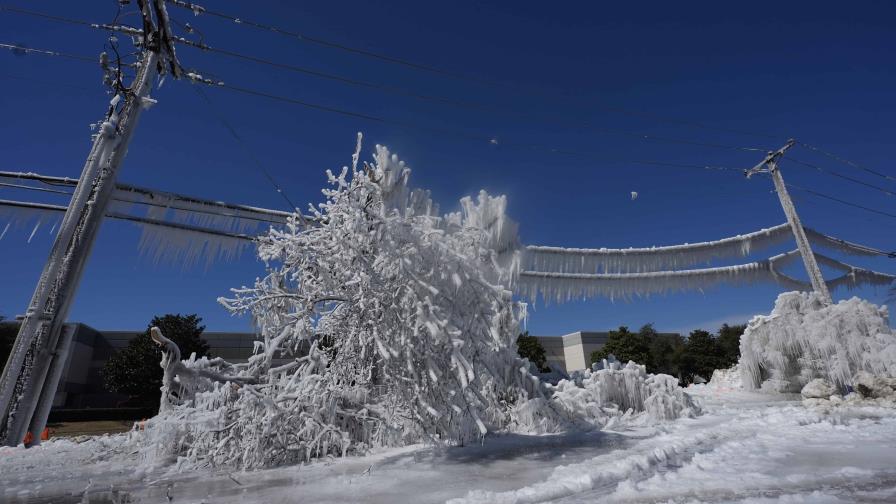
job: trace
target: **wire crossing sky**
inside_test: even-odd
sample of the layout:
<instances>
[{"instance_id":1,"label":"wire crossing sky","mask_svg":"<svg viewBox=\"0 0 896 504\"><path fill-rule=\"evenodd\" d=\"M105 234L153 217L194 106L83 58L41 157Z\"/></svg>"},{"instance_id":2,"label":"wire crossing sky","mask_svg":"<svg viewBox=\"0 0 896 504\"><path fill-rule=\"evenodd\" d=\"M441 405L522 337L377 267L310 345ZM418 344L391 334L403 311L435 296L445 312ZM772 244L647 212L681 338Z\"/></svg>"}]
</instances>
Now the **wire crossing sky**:
<instances>
[{"instance_id":1,"label":"wire crossing sky","mask_svg":"<svg viewBox=\"0 0 896 504\"><path fill-rule=\"evenodd\" d=\"M214 109L183 80L166 79L153 96L160 102L143 116L119 179L123 183L275 209L284 208L284 195L297 206L320 202L325 170L349 164L357 130L365 133L364 159L368 159L375 143L386 144L413 168L412 184L429 189L445 211L457 209L457 198L480 190L507 194L524 243L589 248L639 247L711 240L781 223L784 217L768 177L743 178L742 173L793 136L799 143L780 164L796 205L805 224L828 234L885 250L895 250L896 170L891 163L896 77L887 62L896 46L891 20L896 8L882 2L847 11L837 4L720 6L716 4L628 6L486 2L445 7L398 1L385 7L356 2L304 5L219 1L204 6L226 17L168 6L179 36L217 51L178 47L182 65L228 88L203 87ZM2 123L4 157L1 169L77 177L90 145L90 128L108 108L98 54L109 47L110 32L13 11L5 7L27 9L69 20L139 26L139 17L111 2L12 4L0 9L0 43L16 46L0 52L0 103L8 120ZM247 330L250 321L230 318L214 299L264 273L262 264L250 256L203 271L148 263L136 254L139 230L123 222L105 222L71 317L103 329L141 328L154 314L199 312L211 330ZM721 287L705 293L659 296L627 303L603 301L530 307L530 330L536 334L556 334L654 322L660 330L712 329L769 310L778 291L775 286ZM0 315L14 316L24 309L51 245L50 223L25 244L31 229L11 230L0 244L5 288L0 298ZM844 262L889 273L896 272L892 259L846 258ZM0 199L28 199L34 196L8 184L0 187ZM862 290L855 293L882 303L887 291ZM38 193L39 202L62 204L65 195ZM116 34L122 55L134 51L128 36ZM61 52L58 57L20 47Z\"/></svg>"}]
</instances>

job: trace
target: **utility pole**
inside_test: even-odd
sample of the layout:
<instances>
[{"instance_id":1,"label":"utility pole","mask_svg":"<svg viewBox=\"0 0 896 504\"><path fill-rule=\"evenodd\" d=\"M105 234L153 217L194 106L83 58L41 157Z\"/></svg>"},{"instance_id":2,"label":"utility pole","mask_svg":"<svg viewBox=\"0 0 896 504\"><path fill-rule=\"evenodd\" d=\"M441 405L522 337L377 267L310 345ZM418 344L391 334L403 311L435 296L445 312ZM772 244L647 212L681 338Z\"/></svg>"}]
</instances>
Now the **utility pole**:
<instances>
[{"instance_id":1,"label":"utility pole","mask_svg":"<svg viewBox=\"0 0 896 504\"><path fill-rule=\"evenodd\" d=\"M805 232L782 177L780 169L777 164L786 151L794 145L795 140L790 139L785 145L773 152L769 152L765 158L753 168L744 172L748 178L757 173L770 173L779 199L792 231L814 291L821 297L822 301L828 305L832 304L832 298L816 260Z\"/></svg>"},{"instance_id":2,"label":"utility pole","mask_svg":"<svg viewBox=\"0 0 896 504\"><path fill-rule=\"evenodd\" d=\"M45 426L61 372L67 358L72 332L62 330L101 223L106 213L115 188L117 175L142 111L156 102L149 96L155 76L169 68L177 68L177 62L169 49L167 19L163 0L137 0L143 18L142 53L131 87L118 86L106 118L100 126L44 268L23 319L13 347L0 379L0 445L15 446L21 443L28 432L32 432L33 444L39 443L40 434Z\"/></svg>"}]
</instances>

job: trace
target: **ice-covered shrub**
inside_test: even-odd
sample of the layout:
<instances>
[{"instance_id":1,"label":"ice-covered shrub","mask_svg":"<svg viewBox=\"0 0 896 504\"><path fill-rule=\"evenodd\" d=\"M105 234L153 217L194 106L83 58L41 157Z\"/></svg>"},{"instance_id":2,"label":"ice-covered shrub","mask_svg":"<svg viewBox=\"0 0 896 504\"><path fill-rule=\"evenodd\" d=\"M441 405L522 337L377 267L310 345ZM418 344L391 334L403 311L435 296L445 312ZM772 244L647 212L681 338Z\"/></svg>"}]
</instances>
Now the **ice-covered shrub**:
<instances>
[{"instance_id":1,"label":"ice-covered shrub","mask_svg":"<svg viewBox=\"0 0 896 504\"><path fill-rule=\"evenodd\" d=\"M164 449L191 462L249 468L294 463L312 458L424 440L460 445L519 419L533 425L540 422L538 409L551 407L546 401L525 402L541 396L541 384L528 372L529 364L516 355L515 341L525 310L508 289L517 261L516 225L505 216L506 199L485 194L461 200L461 212L440 216L426 191L408 189L409 169L385 148L377 145L374 163L357 167L357 150L352 165L336 175L327 171L331 187L323 191L326 201L312 210L313 226L297 215L286 226L259 239L258 255L268 266L266 276L221 301L231 312L252 314L259 335L254 354L246 364L169 359L166 375L177 374L168 384L168 407L148 426L146 435L164 440Z\"/></svg>"},{"instance_id":2,"label":"ice-covered shrub","mask_svg":"<svg viewBox=\"0 0 896 504\"><path fill-rule=\"evenodd\" d=\"M602 369L584 372L579 383L575 380L561 380L553 390L552 400L571 414L573 418L582 419L599 428L605 427L624 415L629 417L638 416L644 424L684 417L691 417L700 413L701 409L678 384L678 380L672 376L648 374L645 366L630 362L624 366L614 361Z\"/></svg>"},{"instance_id":3,"label":"ice-covered shrub","mask_svg":"<svg viewBox=\"0 0 896 504\"><path fill-rule=\"evenodd\" d=\"M855 388L854 376L864 370L874 376L896 376L896 336L889 327L887 307L873 304L855 297L827 306L813 293L791 292L780 294L770 315L753 317L740 341L741 357L739 365L745 387L784 392L798 392L807 384L817 378L823 379L842 392L849 386Z\"/></svg>"}]
</instances>

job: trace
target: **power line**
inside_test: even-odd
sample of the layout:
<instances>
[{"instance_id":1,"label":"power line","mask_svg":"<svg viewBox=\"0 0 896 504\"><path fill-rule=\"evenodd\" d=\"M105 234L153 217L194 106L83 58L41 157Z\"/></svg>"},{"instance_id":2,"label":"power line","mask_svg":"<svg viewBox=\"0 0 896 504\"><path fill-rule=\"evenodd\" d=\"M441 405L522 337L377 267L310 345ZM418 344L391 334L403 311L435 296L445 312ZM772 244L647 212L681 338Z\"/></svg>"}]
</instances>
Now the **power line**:
<instances>
[{"instance_id":1,"label":"power line","mask_svg":"<svg viewBox=\"0 0 896 504\"><path fill-rule=\"evenodd\" d=\"M392 125L415 131L427 131L442 135L447 135L487 144L558 154L568 155L590 159L600 154L558 148L542 145L513 142L498 141L493 137L475 134L458 130L422 125L410 122L391 119L320 104L294 98L228 84L221 82L208 81L192 74L186 75L196 82L245 94L317 110L378 123ZM621 131L644 140L666 142L715 148L745 151L764 151L764 149L694 141L691 140ZM743 169L720 166L676 164L657 161L621 159L615 161L662 166L694 168L714 170L732 170L741 171ZM44 51L50 54L54 51ZM226 126L229 131L233 128Z\"/></svg>"},{"instance_id":2,"label":"power line","mask_svg":"<svg viewBox=\"0 0 896 504\"><path fill-rule=\"evenodd\" d=\"M892 181L896 181L896 177L891 176L860 165L854 162L840 157L834 154L819 148L803 142L797 142L802 146L837 161L852 167L872 174L879 177Z\"/></svg>"},{"instance_id":3,"label":"power line","mask_svg":"<svg viewBox=\"0 0 896 504\"><path fill-rule=\"evenodd\" d=\"M26 54L29 53L33 53L51 56L55 56L75 60L98 64L99 59L62 52L42 49L31 48L23 45L0 43L0 48L8 49L14 52L19 51Z\"/></svg>"},{"instance_id":4,"label":"power line","mask_svg":"<svg viewBox=\"0 0 896 504\"><path fill-rule=\"evenodd\" d=\"M190 10L196 15L205 14L228 20L236 24L252 27L261 30L281 34L305 42L364 56L415 69L459 79L477 82L485 82L478 79L448 71L427 65L417 63L359 48L353 47L292 31L211 10L199 5L180 0L167 0L165 2Z\"/></svg>"},{"instance_id":5,"label":"power line","mask_svg":"<svg viewBox=\"0 0 896 504\"><path fill-rule=\"evenodd\" d=\"M830 200L849 206L857 208L880 215L896 218L896 214L890 213L854 203L809 189L787 183L787 187L806 192L807 193L822 198Z\"/></svg>"},{"instance_id":6,"label":"power line","mask_svg":"<svg viewBox=\"0 0 896 504\"><path fill-rule=\"evenodd\" d=\"M242 26L247 26L292 37L302 41L314 43L355 53L435 73L473 81L484 82L480 79L473 79L429 66L422 65L375 53L362 49L352 48L339 44L307 36L300 33L226 14L207 9L203 6L181 0L165 0L167 2L192 11L196 14L207 14L231 21ZM598 105L598 108L608 111L699 128L773 139L780 139L780 136L734 129L710 126L696 122L665 117L634 110L618 107Z\"/></svg>"},{"instance_id":7,"label":"power line","mask_svg":"<svg viewBox=\"0 0 896 504\"><path fill-rule=\"evenodd\" d=\"M888 189L872 184L863 181L843 174L836 171L823 168L814 164L803 161L787 156L783 156L784 158L799 164L816 170L823 173L846 180L884 193L889 196L896 196L896 193Z\"/></svg>"},{"instance_id":8,"label":"power line","mask_svg":"<svg viewBox=\"0 0 896 504\"><path fill-rule=\"evenodd\" d=\"M273 186L278 194L286 201L291 211L297 211L301 218L301 213L285 192L242 138L235 129L214 106L214 104L204 91L199 86L194 86L194 89L197 93L205 102L214 116L229 132L232 137L242 148L248 156Z\"/></svg>"},{"instance_id":9,"label":"power line","mask_svg":"<svg viewBox=\"0 0 896 504\"><path fill-rule=\"evenodd\" d=\"M507 110L485 104L418 93L405 88L350 78L286 63L270 60L210 46L202 42L196 42L180 37L174 37L175 42L199 49L282 69L357 86L410 97L420 100L478 110L497 112L507 116ZM782 138L775 135L711 126L688 120L676 119L615 106L595 105L601 110L644 118L662 122L683 125L702 129L774 139ZM122 25L97 24L82 20L52 15L21 8L0 6L0 8L16 13L44 18L54 21L110 31L118 31L137 36L140 30ZM179 0L165 0L172 4L191 9L195 13L207 13L230 20L235 23L299 37L303 40L314 41L313 39L285 30L210 11L201 6ZM613 132L673 142L750 151L765 151L760 148L744 148L671 139L645 135L616 128L601 127L579 123L580 127L602 131ZM531 116L512 114L517 118L532 120ZM451 74L439 70L438 73Z\"/></svg>"}]
</instances>

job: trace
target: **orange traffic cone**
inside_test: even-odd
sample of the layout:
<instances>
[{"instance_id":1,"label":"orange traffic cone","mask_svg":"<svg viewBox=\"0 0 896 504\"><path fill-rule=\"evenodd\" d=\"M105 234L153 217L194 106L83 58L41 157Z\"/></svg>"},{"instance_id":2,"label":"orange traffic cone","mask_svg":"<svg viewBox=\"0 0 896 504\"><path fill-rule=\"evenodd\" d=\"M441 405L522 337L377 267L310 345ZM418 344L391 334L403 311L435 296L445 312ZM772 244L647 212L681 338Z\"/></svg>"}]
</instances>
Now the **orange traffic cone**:
<instances>
[{"instance_id":1,"label":"orange traffic cone","mask_svg":"<svg viewBox=\"0 0 896 504\"><path fill-rule=\"evenodd\" d=\"M50 436L50 431L48 427L45 427L43 431L41 433L40 439L43 441L49 440Z\"/></svg>"},{"instance_id":2,"label":"orange traffic cone","mask_svg":"<svg viewBox=\"0 0 896 504\"><path fill-rule=\"evenodd\" d=\"M33 434L29 431L28 431L25 436L23 442L26 446L30 444L33 440Z\"/></svg>"}]
</instances>

